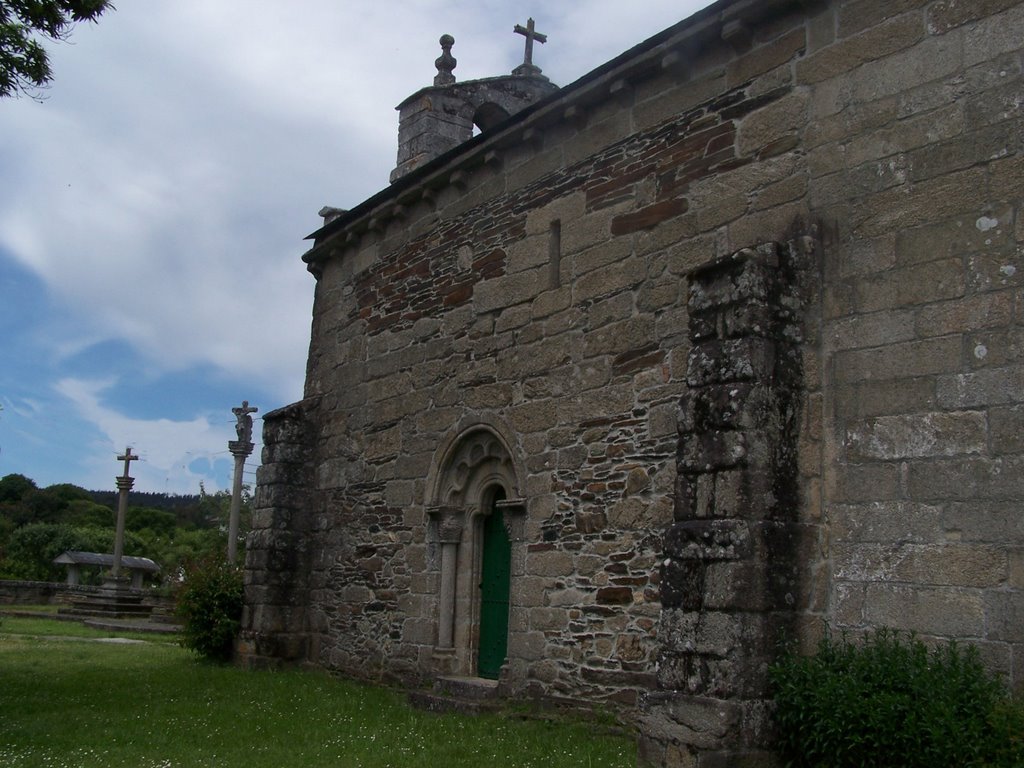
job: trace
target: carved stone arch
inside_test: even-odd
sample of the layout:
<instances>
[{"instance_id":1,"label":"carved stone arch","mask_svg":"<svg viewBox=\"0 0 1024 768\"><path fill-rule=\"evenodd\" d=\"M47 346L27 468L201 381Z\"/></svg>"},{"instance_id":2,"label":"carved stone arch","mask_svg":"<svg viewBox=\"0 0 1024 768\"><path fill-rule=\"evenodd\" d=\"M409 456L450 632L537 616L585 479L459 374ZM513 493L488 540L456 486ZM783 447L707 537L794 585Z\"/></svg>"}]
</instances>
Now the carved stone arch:
<instances>
[{"instance_id":1,"label":"carved stone arch","mask_svg":"<svg viewBox=\"0 0 1024 768\"><path fill-rule=\"evenodd\" d=\"M522 480L524 473L520 452L509 436L514 433L499 419L492 416L470 417L457 425L439 447L427 478L427 505L433 506L467 502L466 485L472 470L479 470L481 458L497 459L496 464L503 469L495 475L506 483L505 490L509 499L522 497ZM459 467L464 465L466 469L460 483ZM478 451L477 446L482 446L483 454ZM489 466L494 467L496 462L489 462Z\"/></svg>"},{"instance_id":2,"label":"carved stone arch","mask_svg":"<svg viewBox=\"0 0 1024 768\"><path fill-rule=\"evenodd\" d=\"M495 509L499 508L514 556L524 545L526 503L521 497L522 465L513 453L507 432L496 418L475 420L458 426L439 448L427 482L428 539L440 556L433 559L433 567L439 568L437 603L438 607L435 658L439 672L475 675L479 635L480 590L485 522Z\"/></svg>"}]
</instances>

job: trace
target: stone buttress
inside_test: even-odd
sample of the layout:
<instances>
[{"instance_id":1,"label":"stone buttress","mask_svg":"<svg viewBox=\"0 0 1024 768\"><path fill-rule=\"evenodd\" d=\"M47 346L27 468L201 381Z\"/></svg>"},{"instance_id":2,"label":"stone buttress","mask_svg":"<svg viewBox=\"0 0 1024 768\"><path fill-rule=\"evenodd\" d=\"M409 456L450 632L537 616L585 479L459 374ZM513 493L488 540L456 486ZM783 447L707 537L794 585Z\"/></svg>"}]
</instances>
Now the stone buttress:
<instances>
[{"instance_id":1,"label":"stone buttress","mask_svg":"<svg viewBox=\"0 0 1024 768\"><path fill-rule=\"evenodd\" d=\"M688 392L681 400L675 521L664 534L658 691L645 696L640 757L654 765L724 765L744 754L756 762L765 746L767 731L767 669L778 643L792 634L800 592L798 562L799 537L796 450L801 379L799 267L804 256L799 246L769 243L714 261L691 272L688 303L691 343L687 369Z\"/></svg>"},{"instance_id":2,"label":"stone buttress","mask_svg":"<svg viewBox=\"0 0 1024 768\"><path fill-rule=\"evenodd\" d=\"M248 666L276 665L305 659L308 653L307 606L307 577L309 566L305 559L309 549L310 505L314 488L311 456L315 443L311 438L314 429L310 413L315 412L319 401L313 397L271 412L264 416L262 464L258 470L251 531L248 535L244 577L246 598L237 650L240 659Z\"/></svg>"}]
</instances>

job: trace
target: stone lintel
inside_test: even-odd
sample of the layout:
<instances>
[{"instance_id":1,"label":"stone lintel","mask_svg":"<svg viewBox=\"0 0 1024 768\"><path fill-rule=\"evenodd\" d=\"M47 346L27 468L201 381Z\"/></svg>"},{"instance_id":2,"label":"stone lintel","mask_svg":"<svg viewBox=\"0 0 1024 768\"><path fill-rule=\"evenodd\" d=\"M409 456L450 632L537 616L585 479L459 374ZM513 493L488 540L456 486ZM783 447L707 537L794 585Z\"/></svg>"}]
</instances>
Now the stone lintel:
<instances>
[{"instance_id":1,"label":"stone lintel","mask_svg":"<svg viewBox=\"0 0 1024 768\"><path fill-rule=\"evenodd\" d=\"M508 499L496 502L495 506L503 511L506 511L515 514L526 514L527 500L524 498L515 498L513 499Z\"/></svg>"}]
</instances>

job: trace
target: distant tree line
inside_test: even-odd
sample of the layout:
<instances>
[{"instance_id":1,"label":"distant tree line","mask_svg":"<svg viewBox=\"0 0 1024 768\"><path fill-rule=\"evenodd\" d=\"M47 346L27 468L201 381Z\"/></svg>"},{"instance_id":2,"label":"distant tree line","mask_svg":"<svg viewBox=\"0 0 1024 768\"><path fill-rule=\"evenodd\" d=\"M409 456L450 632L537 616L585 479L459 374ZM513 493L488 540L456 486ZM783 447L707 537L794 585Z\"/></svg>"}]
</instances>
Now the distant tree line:
<instances>
[{"instance_id":1,"label":"distant tree line","mask_svg":"<svg viewBox=\"0 0 1024 768\"><path fill-rule=\"evenodd\" d=\"M106 491L92 491L67 483L38 488L34 481L20 474L11 474L0 478L0 578L54 581L64 581L64 566L54 566L52 560L67 550L112 553L114 548L117 494ZM176 495L156 493L131 493L125 523L124 554L147 557L161 565L161 579L168 584L177 580L187 564L201 559L226 555L230 495L226 490L208 494L201 484L199 495ZM250 501L247 488L243 493L240 530L240 550L248 527ZM93 581L99 581L102 575L94 573L85 575Z\"/></svg>"},{"instance_id":2,"label":"distant tree line","mask_svg":"<svg viewBox=\"0 0 1024 768\"><path fill-rule=\"evenodd\" d=\"M135 506L173 513L177 526L185 528L202 528L207 526L208 503L204 503L205 493L188 495L132 491L130 499ZM109 490L93 491L88 492L94 502L108 507L112 510L116 510L118 502L118 492ZM230 498L227 491L222 491L217 494Z\"/></svg>"}]
</instances>

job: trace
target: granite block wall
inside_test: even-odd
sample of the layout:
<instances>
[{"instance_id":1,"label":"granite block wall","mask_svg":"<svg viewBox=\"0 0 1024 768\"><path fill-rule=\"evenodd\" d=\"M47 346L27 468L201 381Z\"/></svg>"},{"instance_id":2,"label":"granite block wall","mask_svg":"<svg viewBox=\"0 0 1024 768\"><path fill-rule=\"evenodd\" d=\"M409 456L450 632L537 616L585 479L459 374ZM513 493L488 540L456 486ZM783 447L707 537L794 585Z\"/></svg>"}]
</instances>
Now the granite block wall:
<instances>
[{"instance_id":1,"label":"granite block wall","mask_svg":"<svg viewBox=\"0 0 1024 768\"><path fill-rule=\"evenodd\" d=\"M968 639L1018 690L1024 683L1021 386L1023 134L1020 112L1024 5L1018 1L738 0L718 4L654 38L466 148L419 169L321 229L305 259L317 282L306 395L294 418L294 473L265 464L260 481L261 514L250 544L248 638L288 637L290 653L354 675L426 684L440 673L474 674L473 522L459 544L465 581L455 603L455 655L438 655L442 544L430 515L459 441L484 429L499 444L507 494L523 510L514 539L508 659L501 678L504 693L617 704L632 713L647 691L643 760L656 765L705 766L764 761L763 673L776 629L808 647L828 628L855 633L887 625L935 639ZM735 254L764 252L801 255L767 316L709 285L702 303L694 288ZM701 532L750 555L752 565L710 552ZM760 397L777 419L744 423L750 397ZM785 331L768 344L754 331L760 318ZM468 504L465 519L478 521L488 510ZM793 589L738 589L789 581ZM779 348L794 364L775 369ZM747 374L771 371L763 386Z\"/></svg>"}]
</instances>

